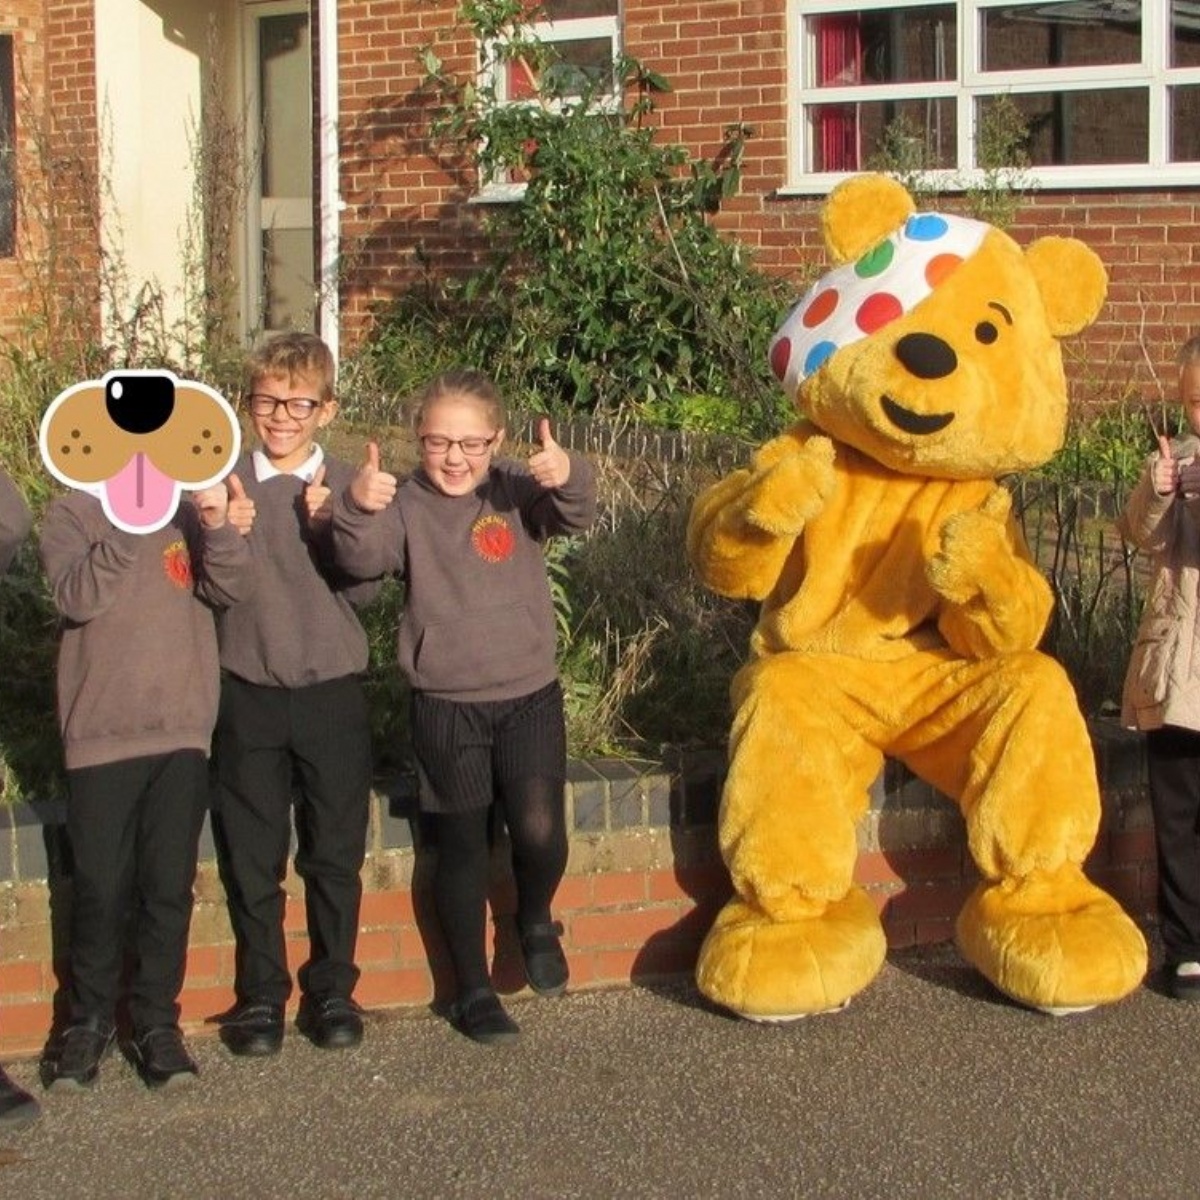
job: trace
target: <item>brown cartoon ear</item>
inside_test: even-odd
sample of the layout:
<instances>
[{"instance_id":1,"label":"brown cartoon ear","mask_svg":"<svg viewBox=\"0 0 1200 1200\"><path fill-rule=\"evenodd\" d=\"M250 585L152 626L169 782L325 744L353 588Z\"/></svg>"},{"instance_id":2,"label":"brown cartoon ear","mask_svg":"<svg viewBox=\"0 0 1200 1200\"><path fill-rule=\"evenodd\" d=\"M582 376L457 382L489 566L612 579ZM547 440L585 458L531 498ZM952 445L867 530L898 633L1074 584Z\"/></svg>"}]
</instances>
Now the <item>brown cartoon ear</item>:
<instances>
[{"instance_id":1,"label":"brown cartoon ear","mask_svg":"<svg viewBox=\"0 0 1200 1200\"><path fill-rule=\"evenodd\" d=\"M233 466L240 443L236 419L231 410L208 392L185 381L176 382L174 407L170 419L156 434L149 452L156 467L166 475L187 487L209 480Z\"/></svg>"},{"instance_id":2,"label":"brown cartoon ear","mask_svg":"<svg viewBox=\"0 0 1200 1200\"><path fill-rule=\"evenodd\" d=\"M128 462L130 453L125 433L110 422L106 409L104 386L89 381L71 392L50 416L42 435L43 451L47 464L60 479L78 484L94 484L110 478Z\"/></svg>"},{"instance_id":3,"label":"brown cartoon ear","mask_svg":"<svg viewBox=\"0 0 1200 1200\"><path fill-rule=\"evenodd\" d=\"M1099 257L1085 244L1077 239L1051 236L1035 240L1026 251L1026 260L1036 280L1044 304L1052 335L1061 338L1077 333L1092 323L1099 313L1107 294L1107 273Z\"/></svg>"},{"instance_id":4,"label":"brown cartoon ear","mask_svg":"<svg viewBox=\"0 0 1200 1200\"><path fill-rule=\"evenodd\" d=\"M823 234L830 256L838 264L855 260L901 226L915 210L915 205L910 195L898 181L880 174L866 174L852 177L835 187L829 196L821 214Z\"/></svg>"}]
</instances>

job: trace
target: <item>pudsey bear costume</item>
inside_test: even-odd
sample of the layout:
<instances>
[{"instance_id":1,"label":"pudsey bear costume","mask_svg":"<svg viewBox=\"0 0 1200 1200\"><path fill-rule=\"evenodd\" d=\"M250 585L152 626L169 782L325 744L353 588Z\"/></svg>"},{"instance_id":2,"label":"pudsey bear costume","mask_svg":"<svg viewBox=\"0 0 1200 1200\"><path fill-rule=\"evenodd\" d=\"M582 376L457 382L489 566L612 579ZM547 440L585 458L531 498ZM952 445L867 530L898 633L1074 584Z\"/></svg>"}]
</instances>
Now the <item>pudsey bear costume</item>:
<instances>
[{"instance_id":1,"label":"pudsey bear costume","mask_svg":"<svg viewBox=\"0 0 1200 1200\"><path fill-rule=\"evenodd\" d=\"M998 228L961 216L917 212L907 190L889 177L863 174L838 185L822 210L823 237L834 266L789 314L771 344L771 363L799 412L800 421L758 450L749 466L717 482L695 501L688 529L688 554L705 584L722 595L762 602L748 661L734 678L730 762L719 815L719 842L736 891L706 937L697 966L698 986L708 998L750 1019L786 1020L838 1008L871 982L884 962L887 943L875 903L855 881L856 829L886 755L895 758L959 805L981 881L958 915L955 938L962 953L995 987L1024 1004L1060 1014L1118 1000L1139 986L1147 966L1146 940L1117 902L1085 877L1082 865L1097 835L1101 809L1092 746L1071 685L1060 665L1037 649L1053 605L1051 590L1029 554L998 477L1042 465L1061 447L1067 421L1067 393L1058 340L1090 325L1105 299L1106 274L1097 256L1077 239L1044 236L1024 249Z\"/></svg>"}]
</instances>

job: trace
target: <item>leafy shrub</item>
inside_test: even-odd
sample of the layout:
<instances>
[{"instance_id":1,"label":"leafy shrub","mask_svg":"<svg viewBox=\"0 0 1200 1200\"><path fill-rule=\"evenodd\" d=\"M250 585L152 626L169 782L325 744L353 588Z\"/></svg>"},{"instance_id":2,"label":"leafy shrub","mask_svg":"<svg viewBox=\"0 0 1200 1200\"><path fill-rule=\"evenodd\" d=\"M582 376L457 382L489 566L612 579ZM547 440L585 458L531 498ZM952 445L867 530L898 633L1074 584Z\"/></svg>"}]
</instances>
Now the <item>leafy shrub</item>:
<instances>
[{"instance_id":1,"label":"leafy shrub","mask_svg":"<svg viewBox=\"0 0 1200 1200\"><path fill-rule=\"evenodd\" d=\"M704 418L732 430L761 433L777 429L783 410L779 391L767 367L766 344L796 288L756 270L747 248L718 234L710 218L737 188L743 151L753 131L741 125L725 129L722 147L712 160L690 160L683 146L659 144L650 118L656 95L670 84L628 57L617 64L617 104L610 99L607 79L572 95L579 78L553 70L552 50L531 35L527 6L498 0L462 6L481 42L502 28L510 39L496 51L540 71L536 103L501 105L487 85L448 73L433 48L425 49L426 88L441 107L430 138L453 157L474 157L484 180L521 180L525 195L517 202L493 205L483 222L487 254L480 268L466 278L422 279L378 315L365 355L377 392L409 393L452 354L461 361L486 365L509 398L532 411L652 414L656 420L685 423L696 408L691 398L705 397Z\"/></svg>"}]
</instances>

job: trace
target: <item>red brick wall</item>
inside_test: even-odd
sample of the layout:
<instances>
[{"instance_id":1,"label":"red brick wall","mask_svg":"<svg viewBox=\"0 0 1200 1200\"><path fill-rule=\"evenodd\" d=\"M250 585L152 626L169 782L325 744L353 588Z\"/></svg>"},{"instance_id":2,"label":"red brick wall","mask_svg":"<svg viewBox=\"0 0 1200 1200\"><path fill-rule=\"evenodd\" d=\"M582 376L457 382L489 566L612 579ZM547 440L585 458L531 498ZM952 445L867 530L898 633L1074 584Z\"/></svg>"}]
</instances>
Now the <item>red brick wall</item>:
<instances>
[{"instance_id":1,"label":"red brick wall","mask_svg":"<svg viewBox=\"0 0 1200 1200\"><path fill-rule=\"evenodd\" d=\"M340 54L345 216L344 346L350 348L368 326L372 306L398 292L429 264L440 270L469 262L478 208L468 206L473 177L463 164L433 153L425 138L430 106L419 90L418 50L451 27L455 4L449 0L418 5L356 1L339 4L342 27ZM784 0L625 0L625 49L671 81L674 91L657 98L663 136L682 141L694 155L713 155L726 125L744 122L756 131L747 151L741 192L718 217L720 227L753 247L761 267L801 280L823 258L814 223L820 198L775 195L786 175L785 10ZM1173 348L1200 325L1200 200L1195 190L1168 191L1038 193L1027 200L1014 233L1022 243L1045 231L1080 236L1100 253L1111 273L1111 300L1096 327L1068 344L1069 372L1077 398L1092 403L1133 394L1149 400L1174 387ZM457 41L437 44L448 67L459 70L473 62L473 48L464 31Z\"/></svg>"},{"instance_id":2,"label":"red brick wall","mask_svg":"<svg viewBox=\"0 0 1200 1200\"><path fill-rule=\"evenodd\" d=\"M97 246L98 160L94 11L93 3L58 0L0 0L0 29L15 35L19 213L16 257L0 261L0 336L13 337L33 318L55 343L68 336L82 343L93 337L98 324Z\"/></svg>"},{"instance_id":3,"label":"red brick wall","mask_svg":"<svg viewBox=\"0 0 1200 1200\"><path fill-rule=\"evenodd\" d=\"M44 66L41 51L44 38L43 0L0 0L0 32L12 35L14 54L16 141L18 187L22 187L33 171L38 160L36 129L26 99L28 94L40 97L44 88ZM11 337L17 330L17 316L24 303L25 290L19 259L15 257L0 258L0 337ZM20 245L24 230L19 224L17 238Z\"/></svg>"}]
</instances>

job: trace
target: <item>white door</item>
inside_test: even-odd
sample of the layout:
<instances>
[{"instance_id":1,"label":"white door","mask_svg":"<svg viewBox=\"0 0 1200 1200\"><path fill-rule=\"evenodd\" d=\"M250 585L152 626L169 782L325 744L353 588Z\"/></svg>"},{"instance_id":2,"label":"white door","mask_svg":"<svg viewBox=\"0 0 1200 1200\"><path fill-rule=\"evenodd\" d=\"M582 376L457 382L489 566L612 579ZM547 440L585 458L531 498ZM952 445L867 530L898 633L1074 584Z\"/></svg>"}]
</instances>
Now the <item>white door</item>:
<instances>
[{"instance_id":1,"label":"white door","mask_svg":"<svg viewBox=\"0 0 1200 1200\"><path fill-rule=\"evenodd\" d=\"M310 22L308 4L277 0L248 4L245 9L246 85L252 146L258 144L257 166L248 196L246 248L247 332L250 337L286 329L315 329L317 298L313 220L313 137Z\"/></svg>"}]
</instances>

